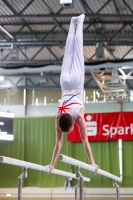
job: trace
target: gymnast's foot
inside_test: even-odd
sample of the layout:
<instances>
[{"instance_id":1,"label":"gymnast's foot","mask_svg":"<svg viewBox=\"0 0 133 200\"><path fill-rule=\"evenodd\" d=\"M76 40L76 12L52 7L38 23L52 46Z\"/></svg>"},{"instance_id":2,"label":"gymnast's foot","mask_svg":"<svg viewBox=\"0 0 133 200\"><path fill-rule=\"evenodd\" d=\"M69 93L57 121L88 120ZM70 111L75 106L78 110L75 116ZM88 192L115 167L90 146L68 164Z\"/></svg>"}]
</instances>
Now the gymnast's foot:
<instances>
[{"instance_id":1,"label":"gymnast's foot","mask_svg":"<svg viewBox=\"0 0 133 200\"><path fill-rule=\"evenodd\" d=\"M85 17L85 16L86 15L82 14L78 16L77 15L76 20L78 22L83 22Z\"/></svg>"},{"instance_id":2,"label":"gymnast's foot","mask_svg":"<svg viewBox=\"0 0 133 200\"><path fill-rule=\"evenodd\" d=\"M74 25L77 17L72 17L71 19L71 23L74 23Z\"/></svg>"},{"instance_id":3,"label":"gymnast's foot","mask_svg":"<svg viewBox=\"0 0 133 200\"><path fill-rule=\"evenodd\" d=\"M71 23L77 24L79 22L83 22L85 17L85 16L86 15L82 14L76 17L72 17L71 19Z\"/></svg>"}]
</instances>

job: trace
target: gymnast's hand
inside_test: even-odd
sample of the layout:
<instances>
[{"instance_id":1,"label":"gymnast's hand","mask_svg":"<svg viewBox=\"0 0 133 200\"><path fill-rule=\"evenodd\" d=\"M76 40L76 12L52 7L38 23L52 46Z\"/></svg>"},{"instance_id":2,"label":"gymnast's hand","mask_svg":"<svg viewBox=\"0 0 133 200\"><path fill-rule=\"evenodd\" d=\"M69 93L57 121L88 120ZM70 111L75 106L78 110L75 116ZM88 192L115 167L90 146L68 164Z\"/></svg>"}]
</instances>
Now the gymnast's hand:
<instances>
[{"instance_id":1,"label":"gymnast's hand","mask_svg":"<svg viewBox=\"0 0 133 200\"><path fill-rule=\"evenodd\" d=\"M50 169L49 170L47 173L48 174L50 174L54 168L54 165L53 164L50 164L46 166Z\"/></svg>"},{"instance_id":2,"label":"gymnast's hand","mask_svg":"<svg viewBox=\"0 0 133 200\"><path fill-rule=\"evenodd\" d=\"M98 172L99 166L94 163L89 164L94 167L95 167L95 176Z\"/></svg>"}]
</instances>

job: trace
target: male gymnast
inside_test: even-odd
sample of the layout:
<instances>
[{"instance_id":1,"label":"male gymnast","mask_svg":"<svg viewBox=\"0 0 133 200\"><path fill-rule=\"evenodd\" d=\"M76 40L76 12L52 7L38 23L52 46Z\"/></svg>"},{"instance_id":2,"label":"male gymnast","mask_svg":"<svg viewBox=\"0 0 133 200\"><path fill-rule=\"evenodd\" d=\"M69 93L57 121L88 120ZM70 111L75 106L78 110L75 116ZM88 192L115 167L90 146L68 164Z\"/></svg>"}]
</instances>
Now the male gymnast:
<instances>
[{"instance_id":1,"label":"male gymnast","mask_svg":"<svg viewBox=\"0 0 133 200\"><path fill-rule=\"evenodd\" d=\"M63 139L63 132L69 133L73 130L75 122L78 125L83 144L90 164L91 165L95 167L95 172L96 174L98 170L98 166L95 163L92 153L90 145L88 141L86 123L85 124L84 113L83 95L84 79L84 67L83 44L83 23L85 15L81 14L80 16L76 17L72 17L71 20L68 34L66 44L62 67L60 79L60 82L62 90L62 97L60 103L60 104L57 109L56 124L56 142L51 161L49 165L48 166L50 169L50 173L54 168L54 166L61 148Z\"/></svg>"}]
</instances>

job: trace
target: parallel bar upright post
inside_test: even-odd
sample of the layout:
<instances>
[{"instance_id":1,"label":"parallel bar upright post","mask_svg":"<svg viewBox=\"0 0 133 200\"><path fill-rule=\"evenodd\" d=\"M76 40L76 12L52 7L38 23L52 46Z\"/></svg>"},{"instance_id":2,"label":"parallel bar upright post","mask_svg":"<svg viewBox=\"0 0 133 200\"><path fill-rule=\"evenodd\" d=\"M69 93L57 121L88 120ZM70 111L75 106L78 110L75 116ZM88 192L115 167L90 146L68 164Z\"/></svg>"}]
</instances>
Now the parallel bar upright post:
<instances>
[{"instance_id":1,"label":"parallel bar upright post","mask_svg":"<svg viewBox=\"0 0 133 200\"><path fill-rule=\"evenodd\" d=\"M114 179L113 185L116 189L116 200L119 200L119 186Z\"/></svg>"},{"instance_id":2,"label":"parallel bar upright post","mask_svg":"<svg viewBox=\"0 0 133 200\"><path fill-rule=\"evenodd\" d=\"M22 198L22 184L23 174L21 174L18 178L18 200L21 200Z\"/></svg>"},{"instance_id":3,"label":"parallel bar upright post","mask_svg":"<svg viewBox=\"0 0 133 200\"><path fill-rule=\"evenodd\" d=\"M28 169L24 168L24 172L18 177L18 200L22 200L22 183L23 179L27 178L28 174L27 176L27 170Z\"/></svg>"},{"instance_id":4,"label":"parallel bar upright post","mask_svg":"<svg viewBox=\"0 0 133 200\"><path fill-rule=\"evenodd\" d=\"M79 185L78 183L75 187L75 200L78 200L78 189Z\"/></svg>"},{"instance_id":5,"label":"parallel bar upright post","mask_svg":"<svg viewBox=\"0 0 133 200\"><path fill-rule=\"evenodd\" d=\"M79 178L79 199L82 200L83 200L83 177L81 175Z\"/></svg>"},{"instance_id":6,"label":"parallel bar upright post","mask_svg":"<svg viewBox=\"0 0 133 200\"><path fill-rule=\"evenodd\" d=\"M83 184L84 182L83 177L79 170L79 167L78 166L74 166L76 167L76 177L78 177L78 183L75 188L75 200L77 200L77 188L79 188L79 200L83 200Z\"/></svg>"}]
</instances>

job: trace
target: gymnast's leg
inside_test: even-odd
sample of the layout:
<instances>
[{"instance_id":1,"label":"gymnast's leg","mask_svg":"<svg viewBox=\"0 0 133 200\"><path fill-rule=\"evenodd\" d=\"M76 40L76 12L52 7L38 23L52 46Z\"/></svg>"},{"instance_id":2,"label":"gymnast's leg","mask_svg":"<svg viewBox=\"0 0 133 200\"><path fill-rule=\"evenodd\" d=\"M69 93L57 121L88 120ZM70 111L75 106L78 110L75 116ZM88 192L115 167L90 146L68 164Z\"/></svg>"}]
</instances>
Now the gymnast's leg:
<instances>
[{"instance_id":1,"label":"gymnast's leg","mask_svg":"<svg viewBox=\"0 0 133 200\"><path fill-rule=\"evenodd\" d=\"M74 45L75 35L75 21L76 17L72 17L71 19L68 35L67 37L65 51L63 61L61 72L60 82L62 89L65 84L65 82L64 84L65 80L69 82L68 79L69 81L69 74L70 76L73 60Z\"/></svg>"},{"instance_id":2,"label":"gymnast's leg","mask_svg":"<svg viewBox=\"0 0 133 200\"><path fill-rule=\"evenodd\" d=\"M75 82L76 86L78 86L78 88L83 88L84 82L84 63L83 46L83 23L85 15L83 14L79 16L76 19L76 32L75 37L74 48L73 63L71 73L71 77L72 75Z\"/></svg>"}]
</instances>

